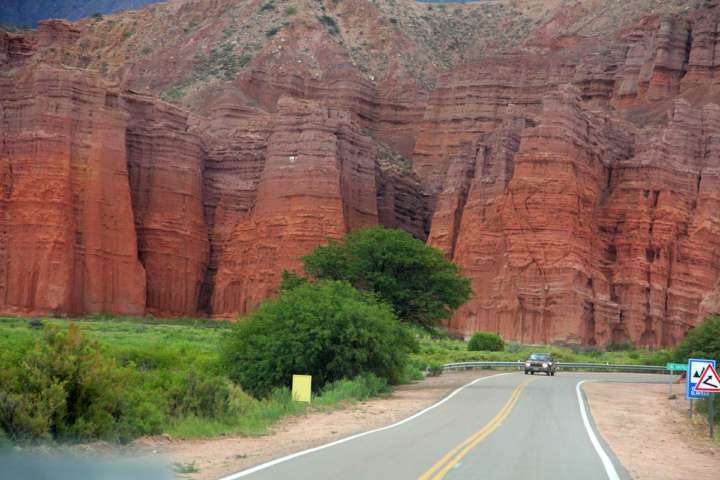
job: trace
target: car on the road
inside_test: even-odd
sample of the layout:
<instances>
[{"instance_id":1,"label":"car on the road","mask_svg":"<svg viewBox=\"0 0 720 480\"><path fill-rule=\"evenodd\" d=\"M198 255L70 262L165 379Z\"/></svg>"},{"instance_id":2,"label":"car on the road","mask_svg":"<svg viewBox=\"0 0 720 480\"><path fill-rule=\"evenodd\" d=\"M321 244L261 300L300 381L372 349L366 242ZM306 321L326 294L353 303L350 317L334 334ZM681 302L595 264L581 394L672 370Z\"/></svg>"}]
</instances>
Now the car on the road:
<instances>
[{"instance_id":1,"label":"car on the road","mask_svg":"<svg viewBox=\"0 0 720 480\"><path fill-rule=\"evenodd\" d=\"M554 376L557 368L557 363L551 354L547 353L532 353L525 362L524 372L527 376L528 373L533 374L536 372L543 372L550 376Z\"/></svg>"}]
</instances>

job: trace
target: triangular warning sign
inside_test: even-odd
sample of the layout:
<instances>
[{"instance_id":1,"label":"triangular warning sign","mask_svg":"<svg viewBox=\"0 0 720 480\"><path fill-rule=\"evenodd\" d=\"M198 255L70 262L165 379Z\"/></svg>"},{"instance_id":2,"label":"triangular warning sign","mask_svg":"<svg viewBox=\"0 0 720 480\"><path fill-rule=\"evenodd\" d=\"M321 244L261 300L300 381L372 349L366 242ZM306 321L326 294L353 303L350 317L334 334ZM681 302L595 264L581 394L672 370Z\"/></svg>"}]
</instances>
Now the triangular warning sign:
<instances>
[{"instance_id":1,"label":"triangular warning sign","mask_svg":"<svg viewBox=\"0 0 720 480\"><path fill-rule=\"evenodd\" d=\"M694 390L700 392L720 392L720 379L717 372L710 363L703 372L698 382L695 386Z\"/></svg>"}]
</instances>

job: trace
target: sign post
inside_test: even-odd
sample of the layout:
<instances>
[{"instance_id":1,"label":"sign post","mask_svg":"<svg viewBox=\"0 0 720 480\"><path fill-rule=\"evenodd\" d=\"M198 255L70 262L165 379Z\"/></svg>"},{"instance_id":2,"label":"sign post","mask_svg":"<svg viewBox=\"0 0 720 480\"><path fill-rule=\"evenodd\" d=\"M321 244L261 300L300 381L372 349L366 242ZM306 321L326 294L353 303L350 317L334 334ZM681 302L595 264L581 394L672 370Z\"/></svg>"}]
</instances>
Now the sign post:
<instances>
[{"instance_id":1,"label":"sign post","mask_svg":"<svg viewBox=\"0 0 720 480\"><path fill-rule=\"evenodd\" d=\"M666 368L669 374L668 389L668 398L672 398L673 394L672 393L673 373L677 371L684 371L688 368L685 364L673 363L667 363Z\"/></svg>"},{"instance_id":2,"label":"sign post","mask_svg":"<svg viewBox=\"0 0 720 480\"><path fill-rule=\"evenodd\" d=\"M709 400L708 414L709 416L709 435L711 439L714 439L714 404L715 394L711 394Z\"/></svg>"},{"instance_id":3,"label":"sign post","mask_svg":"<svg viewBox=\"0 0 720 480\"><path fill-rule=\"evenodd\" d=\"M709 435L712 440L714 437L714 398L716 393L720 392L720 377L715 369L713 364L708 364L701 374L694 388L696 392L707 395L708 407L708 417Z\"/></svg>"}]
</instances>

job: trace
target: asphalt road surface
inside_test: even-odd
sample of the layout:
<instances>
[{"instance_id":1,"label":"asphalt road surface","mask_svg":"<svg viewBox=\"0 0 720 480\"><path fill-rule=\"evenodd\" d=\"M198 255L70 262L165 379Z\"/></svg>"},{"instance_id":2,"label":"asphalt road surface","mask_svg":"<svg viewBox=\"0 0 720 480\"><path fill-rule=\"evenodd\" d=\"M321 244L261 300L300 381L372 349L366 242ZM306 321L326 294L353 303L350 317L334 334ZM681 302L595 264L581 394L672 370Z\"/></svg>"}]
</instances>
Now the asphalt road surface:
<instances>
[{"instance_id":1,"label":"asphalt road surface","mask_svg":"<svg viewBox=\"0 0 720 480\"><path fill-rule=\"evenodd\" d=\"M398 424L270 462L224 478L228 480L243 478L262 480L279 479L308 480L376 480L381 479L404 480L476 479L491 480L608 480L631 479L597 432L578 384L583 381L597 380L618 382L617 388L622 390L624 382L666 383L668 376L639 374L573 373L559 371L553 378L539 373L533 376L513 372L482 378L456 392L449 398L424 412Z\"/></svg>"}]
</instances>

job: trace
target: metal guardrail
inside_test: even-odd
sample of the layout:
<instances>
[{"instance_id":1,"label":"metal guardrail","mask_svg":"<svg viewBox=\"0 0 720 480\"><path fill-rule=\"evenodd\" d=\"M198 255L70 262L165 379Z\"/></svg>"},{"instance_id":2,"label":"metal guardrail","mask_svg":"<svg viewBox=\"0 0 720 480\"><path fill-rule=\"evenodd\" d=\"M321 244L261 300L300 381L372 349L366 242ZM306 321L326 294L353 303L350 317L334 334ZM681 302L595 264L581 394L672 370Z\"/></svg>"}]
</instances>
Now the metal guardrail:
<instances>
[{"instance_id":1,"label":"metal guardrail","mask_svg":"<svg viewBox=\"0 0 720 480\"><path fill-rule=\"evenodd\" d=\"M611 371L635 373L654 373L669 374L670 372L663 366L635 365L626 365L591 363L582 363L558 362L557 366L559 370L580 370L603 371ZM443 371L456 370L463 370L479 368L510 368L522 370L525 362L491 361L475 361L471 362L450 363L443 366Z\"/></svg>"}]
</instances>

